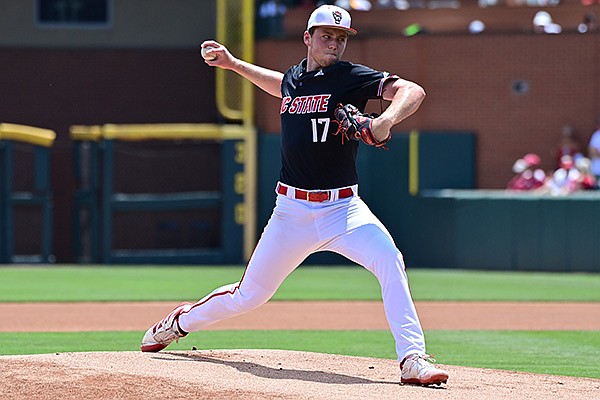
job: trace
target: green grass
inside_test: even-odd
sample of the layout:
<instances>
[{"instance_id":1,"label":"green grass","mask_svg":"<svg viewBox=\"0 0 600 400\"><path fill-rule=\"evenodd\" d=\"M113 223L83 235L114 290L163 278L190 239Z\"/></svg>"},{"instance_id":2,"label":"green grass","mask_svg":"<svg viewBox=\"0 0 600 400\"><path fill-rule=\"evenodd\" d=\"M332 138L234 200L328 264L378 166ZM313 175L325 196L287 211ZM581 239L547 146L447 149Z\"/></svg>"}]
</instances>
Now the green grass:
<instances>
[{"instance_id":1,"label":"green grass","mask_svg":"<svg viewBox=\"0 0 600 400\"><path fill-rule=\"evenodd\" d=\"M600 378L600 331L432 331L427 335L429 351L439 356L440 362L456 365L540 373L547 374Z\"/></svg>"},{"instance_id":2,"label":"green grass","mask_svg":"<svg viewBox=\"0 0 600 400\"><path fill-rule=\"evenodd\" d=\"M569 273L514 272L454 270L413 270L408 272L411 287L416 298L423 300L447 300L468 301L472 300L495 301L584 301L596 302L600 301L600 274Z\"/></svg>"},{"instance_id":3,"label":"green grass","mask_svg":"<svg viewBox=\"0 0 600 400\"><path fill-rule=\"evenodd\" d=\"M238 281L243 273L243 267L236 266L210 267L145 267L54 266L50 267L0 267L0 302L71 301L172 301L197 299L219 286ZM538 273L483 271L413 269L408 271L411 289L415 300L433 300L488 301L505 300L528 301L600 301L600 274ZM343 267L300 267L286 280L276 294L273 300L380 300L380 288L375 278L367 271L357 266Z\"/></svg>"},{"instance_id":4,"label":"green grass","mask_svg":"<svg viewBox=\"0 0 600 400\"><path fill-rule=\"evenodd\" d=\"M429 351L436 356L437 361L443 364L530 372L559 375L600 378L600 332L534 331L431 331L426 333ZM194 346L200 349L283 349L380 358L395 359L393 340L389 331L207 331L194 333L169 347L169 350L189 350ZM32 354L89 351L138 351L142 332L70 332L66 333L0 333L0 354Z\"/></svg>"}]
</instances>

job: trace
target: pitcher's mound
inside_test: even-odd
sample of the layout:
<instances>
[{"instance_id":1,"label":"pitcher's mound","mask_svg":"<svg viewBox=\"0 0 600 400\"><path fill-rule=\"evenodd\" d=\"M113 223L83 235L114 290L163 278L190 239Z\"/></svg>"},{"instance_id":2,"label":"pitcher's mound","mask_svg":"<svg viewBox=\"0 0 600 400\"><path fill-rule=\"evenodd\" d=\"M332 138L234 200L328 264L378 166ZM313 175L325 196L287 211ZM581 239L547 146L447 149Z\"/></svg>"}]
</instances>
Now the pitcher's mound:
<instances>
[{"instance_id":1,"label":"pitcher's mound","mask_svg":"<svg viewBox=\"0 0 600 400\"><path fill-rule=\"evenodd\" d=\"M337 399L341 400L372 399L434 400L439 399L497 399L501 400L540 399L567 399L572 400L598 398L600 394L600 380L580 378L562 377L448 366L444 366L450 373L449 383L442 388L399 385L399 369L396 361L292 351L266 350L203 350L199 351L179 351L155 353L127 352L70 353L0 357L0 397L14 399L118 399L122 400L145 399L252 399Z\"/></svg>"}]
</instances>

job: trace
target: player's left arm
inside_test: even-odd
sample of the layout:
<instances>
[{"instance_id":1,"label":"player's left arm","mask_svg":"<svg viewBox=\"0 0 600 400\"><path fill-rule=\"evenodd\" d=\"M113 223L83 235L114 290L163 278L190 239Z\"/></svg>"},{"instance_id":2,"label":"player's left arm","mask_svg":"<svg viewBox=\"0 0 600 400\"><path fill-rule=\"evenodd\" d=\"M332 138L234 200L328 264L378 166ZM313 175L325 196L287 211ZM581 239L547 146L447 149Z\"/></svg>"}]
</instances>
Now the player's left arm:
<instances>
[{"instance_id":1,"label":"player's left arm","mask_svg":"<svg viewBox=\"0 0 600 400\"><path fill-rule=\"evenodd\" d=\"M393 126L399 123L417 111L426 96L424 89L419 85L413 82L399 78L395 79L390 79L383 84L382 95L383 99L391 102L384 112L378 117L373 120L371 128L373 134L376 139L381 141L388 137Z\"/></svg>"}]
</instances>

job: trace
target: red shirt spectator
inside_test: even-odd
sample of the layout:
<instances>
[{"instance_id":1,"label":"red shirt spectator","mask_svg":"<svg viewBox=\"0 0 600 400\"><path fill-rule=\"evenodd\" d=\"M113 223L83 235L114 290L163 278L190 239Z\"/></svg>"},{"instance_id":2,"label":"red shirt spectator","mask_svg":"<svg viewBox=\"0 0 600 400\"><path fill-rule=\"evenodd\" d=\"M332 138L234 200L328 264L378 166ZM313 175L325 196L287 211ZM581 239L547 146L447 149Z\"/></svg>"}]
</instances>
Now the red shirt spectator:
<instances>
[{"instance_id":1,"label":"red shirt spectator","mask_svg":"<svg viewBox=\"0 0 600 400\"><path fill-rule=\"evenodd\" d=\"M543 187L546 179L546 175L544 171L536 167L540 166L540 159L538 155L530 152L521 159L517 160L513 166L513 171L517 174L511 179L507 185L507 189L511 190L524 191L534 190Z\"/></svg>"}]
</instances>

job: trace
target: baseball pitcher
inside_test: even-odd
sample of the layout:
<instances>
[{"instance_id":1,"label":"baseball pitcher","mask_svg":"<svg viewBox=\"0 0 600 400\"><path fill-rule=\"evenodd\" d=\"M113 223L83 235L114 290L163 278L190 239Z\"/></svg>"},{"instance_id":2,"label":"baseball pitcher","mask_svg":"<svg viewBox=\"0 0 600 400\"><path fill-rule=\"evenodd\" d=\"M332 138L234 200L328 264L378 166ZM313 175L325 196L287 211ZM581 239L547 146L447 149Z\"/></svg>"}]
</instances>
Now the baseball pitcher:
<instances>
[{"instance_id":1,"label":"baseball pitcher","mask_svg":"<svg viewBox=\"0 0 600 400\"><path fill-rule=\"evenodd\" d=\"M449 373L435 366L426 352L423 332L409 289L403 257L387 230L359 196L356 156L360 144L384 148L391 137L390 129L417 111L425 96L424 90L418 85L391 74L341 60L349 38L358 32L351 26L351 14L339 7L325 4L312 12L302 39L307 49L306 58L283 73L248 63L235 57L223 45L211 40L201 44L201 53L207 65L234 71L271 95L281 99L281 154L282 162L279 181L276 186L276 205L240 281L217 289L194 304L182 304L147 331L142 340L141 351L157 352L190 333L201 330L214 323L255 309L270 299L287 276L311 254L320 251L331 251L342 255L372 272L380 282L385 313L395 341L402 383L438 386L447 382ZM391 102L381 115L367 115L362 112L370 99L383 99Z\"/></svg>"}]
</instances>

